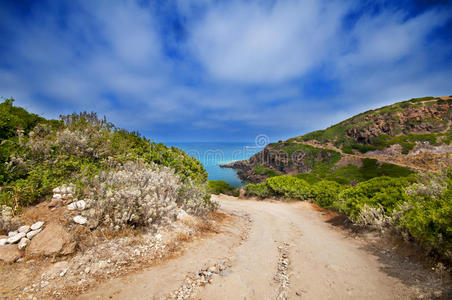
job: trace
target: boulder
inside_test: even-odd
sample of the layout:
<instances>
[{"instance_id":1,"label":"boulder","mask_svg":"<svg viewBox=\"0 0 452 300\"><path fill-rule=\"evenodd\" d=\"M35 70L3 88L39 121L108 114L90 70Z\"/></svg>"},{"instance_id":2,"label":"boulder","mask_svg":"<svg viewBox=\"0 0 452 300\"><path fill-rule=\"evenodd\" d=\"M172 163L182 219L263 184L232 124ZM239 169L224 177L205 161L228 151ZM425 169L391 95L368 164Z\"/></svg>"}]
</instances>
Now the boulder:
<instances>
[{"instance_id":1,"label":"boulder","mask_svg":"<svg viewBox=\"0 0 452 300\"><path fill-rule=\"evenodd\" d=\"M6 263L12 263L23 256L23 251L19 250L17 246L15 245L3 245L5 246L0 246L0 261L2 261Z\"/></svg>"},{"instance_id":2,"label":"boulder","mask_svg":"<svg viewBox=\"0 0 452 300\"><path fill-rule=\"evenodd\" d=\"M26 235L28 239L32 239L35 236L40 232L42 231L41 227L40 229L31 231L26 234L28 235Z\"/></svg>"},{"instance_id":3,"label":"boulder","mask_svg":"<svg viewBox=\"0 0 452 300\"><path fill-rule=\"evenodd\" d=\"M19 227L18 230L19 233L26 233L30 230L30 226L26 225Z\"/></svg>"},{"instance_id":4,"label":"boulder","mask_svg":"<svg viewBox=\"0 0 452 300\"><path fill-rule=\"evenodd\" d=\"M49 224L40 234L35 236L26 250L26 256L45 256L62 255L66 255L74 252L76 244L72 239L71 236L65 229L62 225L56 224Z\"/></svg>"},{"instance_id":5,"label":"boulder","mask_svg":"<svg viewBox=\"0 0 452 300\"><path fill-rule=\"evenodd\" d=\"M7 243L12 244L19 242L20 240L26 236L26 233L22 232L20 233L15 234L17 235L12 236L7 239Z\"/></svg>"},{"instance_id":6,"label":"boulder","mask_svg":"<svg viewBox=\"0 0 452 300\"><path fill-rule=\"evenodd\" d=\"M30 229L33 230L37 230L41 228L44 224L44 222L40 221L37 222L31 225Z\"/></svg>"},{"instance_id":7,"label":"boulder","mask_svg":"<svg viewBox=\"0 0 452 300\"><path fill-rule=\"evenodd\" d=\"M30 240L27 238L25 237L21 239L18 245L18 249L22 250L23 249L29 244Z\"/></svg>"}]
</instances>

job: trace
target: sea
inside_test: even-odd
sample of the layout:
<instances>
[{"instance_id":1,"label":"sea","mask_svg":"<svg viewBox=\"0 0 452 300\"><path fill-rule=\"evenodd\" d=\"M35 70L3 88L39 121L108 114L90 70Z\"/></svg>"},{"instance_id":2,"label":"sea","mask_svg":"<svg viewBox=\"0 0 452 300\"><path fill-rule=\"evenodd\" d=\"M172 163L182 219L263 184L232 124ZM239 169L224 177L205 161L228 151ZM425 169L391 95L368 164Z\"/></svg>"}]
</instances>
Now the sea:
<instances>
[{"instance_id":1,"label":"sea","mask_svg":"<svg viewBox=\"0 0 452 300\"><path fill-rule=\"evenodd\" d=\"M229 163L234 161L247 159L264 148L265 145L260 144L253 141L254 142L166 142L166 146L174 146L185 151L189 155L198 159L207 171L209 180L224 180L234 187L239 187L247 184L239 179L235 170L226 168L220 168L219 165Z\"/></svg>"}]
</instances>

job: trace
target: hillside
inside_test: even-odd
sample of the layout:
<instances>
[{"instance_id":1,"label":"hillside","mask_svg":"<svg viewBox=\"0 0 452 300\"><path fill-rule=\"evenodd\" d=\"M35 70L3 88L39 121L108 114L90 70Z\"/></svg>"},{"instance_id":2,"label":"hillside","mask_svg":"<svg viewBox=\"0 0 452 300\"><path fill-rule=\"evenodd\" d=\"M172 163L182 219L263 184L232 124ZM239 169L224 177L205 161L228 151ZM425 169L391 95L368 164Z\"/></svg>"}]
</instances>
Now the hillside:
<instances>
[{"instance_id":1,"label":"hillside","mask_svg":"<svg viewBox=\"0 0 452 300\"><path fill-rule=\"evenodd\" d=\"M265 149L247 160L233 163L225 166L238 169L238 175L242 180L250 182L260 182L269 177L280 174L293 174L315 172L320 168L334 170L351 165L361 168L365 159L373 159L377 161L375 168L388 167L389 164L414 170L436 171L450 164L450 159L452 135L452 96L432 97L416 98L362 113L323 130L319 130L286 140L267 145Z\"/></svg>"}]
</instances>

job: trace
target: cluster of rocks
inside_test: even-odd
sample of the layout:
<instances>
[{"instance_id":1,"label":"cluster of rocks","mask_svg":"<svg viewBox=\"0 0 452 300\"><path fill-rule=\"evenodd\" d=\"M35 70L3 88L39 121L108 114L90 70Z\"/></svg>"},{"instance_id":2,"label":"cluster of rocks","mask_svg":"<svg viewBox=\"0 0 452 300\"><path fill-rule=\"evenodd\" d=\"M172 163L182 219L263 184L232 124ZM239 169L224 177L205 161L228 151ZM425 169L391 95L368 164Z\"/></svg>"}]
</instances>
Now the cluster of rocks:
<instances>
[{"instance_id":1,"label":"cluster of rocks","mask_svg":"<svg viewBox=\"0 0 452 300\"><path fill-rule=\"evenodd\" d=\"M288 257L288 253L289 243L283 243L278 246L279 257L277 269L277 272L274 278L276 282L277 282L279 286L277 292L276 299L284 300L288 299L289 285L290 284L288 272L289 261Z\"/></svg>"},{"instance_id":2,"label":"cluster of rocks","mask_svg":"<svg viewBox=\"0 0 452 300\"><path fill-rule=\"evenodd\" d=\"M26 225L20 226L17 230L8 232L8 237L0 238L0 260L8 263L15 262L23 256L23 250L29 245L31 240L41 232L43 228L44 222L39 221L31 225Z\"/></svg>"},{"instance_id":3,"label":"cluster of rocks","mask_svg":"<svg viewBox=\"0 0 452 300\"><path fill-rule=\"evenodd\" d=\"M63 185L59 187L53 189L53 196L49 204L50 208L58 207L67 204L67 209L71 211L82 211L86 209L87 205L85 201L83 200L74 199L73 194L75 190L75 186L71 184L69 185ZM77 215L73 217L73 221L78 224L83 225L87 223L87 219L81 215Z\"/></svg>"},{"instance_id":4,"label":"cluster of rocks","mask_svg":"<svg viewBox=\"0 0 452 300\"><path fill-rule=\"evenodd\" d=\"M172 292L169 296L163 299L175 299L179 300L192 298L198 288L205 285L210 283L214 276L218 275L222 276L226 276L230 271L228 272L227 268L230 267L230 262L227 260L223 260L218 263L210 267L202 269L198 273L187 276L184 282L176 291Z\"/></svg>"}]
</instances>

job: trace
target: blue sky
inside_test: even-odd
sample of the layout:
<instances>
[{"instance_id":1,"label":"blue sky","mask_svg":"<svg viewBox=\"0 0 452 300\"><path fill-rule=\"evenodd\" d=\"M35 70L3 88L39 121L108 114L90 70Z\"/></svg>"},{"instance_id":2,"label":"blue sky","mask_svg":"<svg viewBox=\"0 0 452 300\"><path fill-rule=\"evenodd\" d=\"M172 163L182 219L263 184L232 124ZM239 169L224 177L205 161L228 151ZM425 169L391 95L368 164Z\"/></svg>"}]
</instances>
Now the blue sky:
<instances>
[{"instance_id":1,"label":"blue sky","mask_svg":"<svg viewBox=\"0 0 452 300\"><path fill-rule=\"evenodd\" d=\"M279 1L224 1L196 0L162 1L49 1L2 0L0 4L0 35L1 39L0 72L0 96L16 98L16 104L47 117L55 117L76 111L96 111L121 127L139 131L155 141L252 141L256 135L265 134L272 140L283 139L326 127L362 111L414 97L452 95L452 2L448 1L285 0Z\"/></svg>"}]
</instances>

